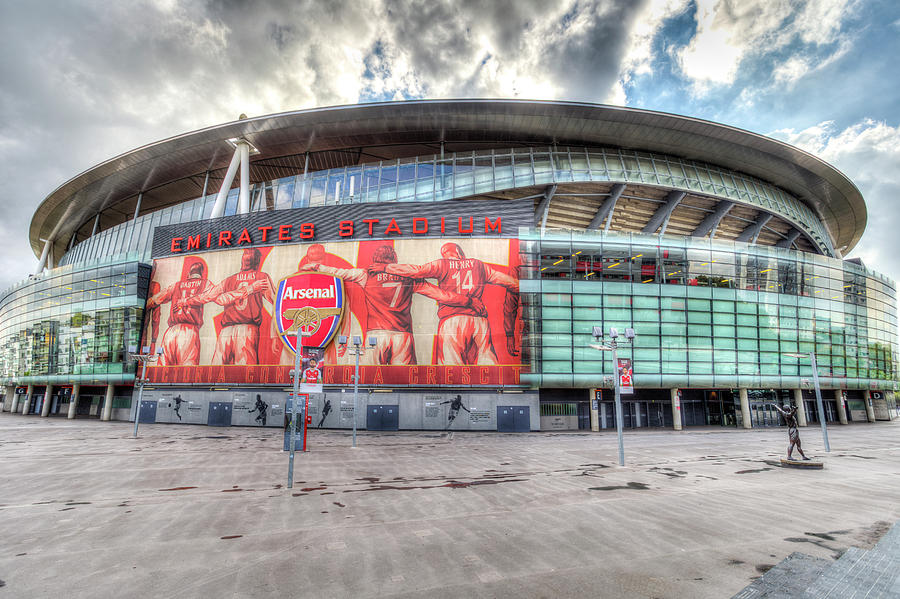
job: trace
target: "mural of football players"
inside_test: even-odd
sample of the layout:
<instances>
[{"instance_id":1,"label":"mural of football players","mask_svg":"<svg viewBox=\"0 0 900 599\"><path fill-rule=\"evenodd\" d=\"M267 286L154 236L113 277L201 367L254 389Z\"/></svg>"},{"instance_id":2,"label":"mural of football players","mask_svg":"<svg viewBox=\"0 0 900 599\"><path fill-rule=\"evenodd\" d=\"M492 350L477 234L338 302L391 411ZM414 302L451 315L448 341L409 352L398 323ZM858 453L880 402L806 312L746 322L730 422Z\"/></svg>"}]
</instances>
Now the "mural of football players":
<instances>
[{"instance_id":1,"label":"mural of football players","mask_svg":"<svg viewBox=\"0 0 900 599\"><path fill-rule=\"evenodd\" d=\"M199 329L203 322L203 304L188 303L191 299L209 290L213 285L206 279L206 265L200 261L194 261L189 267L185 276L164 290L149 298L147 302L147 310L153 310L165 303L172 303L166 330L163 334L160 344L164 348L158 364L166 366L178 366L197 365L200 353L200 338Z\"/></svg>"},{"instance_id":2,"label":"mural of football players","mask_svg":"<svg viewBox=\"0 0 900 599\"><path fill-rule=\"evenodd\" d=\"M224 307L221 319L222 328L218 335L212 360L212 364L258 365L258 351L263 310L263 299L274 305L274 287L271 279L267 273L260 271L262 255L257 248L248 248L243 251L240 270L206 292L188 300L191 305L212 301Z\"/></svg>"},{"instance_id":3,"label":"mural of football players","mask_svg":"<svg viewBox=\"0 0 900 599\"><path fill-rule=\"evenodd\" d=\"M146 328L144 334L145 343L148 347L151 354L155 354L156 344L160 330L161 307L156 303L152 308L147 308L145 316ZM162 290L159 282L153 279L152 274L148 292L148 297L154 297Z\"/></svg>"},{"instance_id":4,"label":"mural of football players","mask_svg":"<svg viewBox=\"0 0 900 599\"><path fill-rule=\"evenodd\" d=\"M441 258L423 265L381 263L372 265L368 270L370 276L383 273L416 279L435 278L441 290L471 298L472 304L460 305L438 300L438 332L437 363L443 365L496 365L498 360L492 343L490 325L481 300L486 285L497 285L507 289L504 304L504 325L509 353L514 356L519 353L515 345L515 323L519 303L518 280L477 259L467 258L459 244L450 242L441 247Z\"/></svg>"},{"instance_id":5,"label":"mural of football players","mask_svg":"<svg viewBox=\"0 0 900 599\"><path fill-rule=\"evenodd\" d=\"M346 281L359 284L364 290L367 313L366 324L366 335L377 339L374 355L374 363L384 365L415 365L416 361L412 328L411 306L413 293L418 293L435 300L440 304L474 313L487 314L479 296L461 294L453 290L440 288L427 282L393 274L384 271L388 265L396 265L398 256L391 245L380 245L373 252L374 267L371 272L361 268L346 269L311 263L305 266L305 270L314 270L342 278Z\"/></svg>"}]
</instances>

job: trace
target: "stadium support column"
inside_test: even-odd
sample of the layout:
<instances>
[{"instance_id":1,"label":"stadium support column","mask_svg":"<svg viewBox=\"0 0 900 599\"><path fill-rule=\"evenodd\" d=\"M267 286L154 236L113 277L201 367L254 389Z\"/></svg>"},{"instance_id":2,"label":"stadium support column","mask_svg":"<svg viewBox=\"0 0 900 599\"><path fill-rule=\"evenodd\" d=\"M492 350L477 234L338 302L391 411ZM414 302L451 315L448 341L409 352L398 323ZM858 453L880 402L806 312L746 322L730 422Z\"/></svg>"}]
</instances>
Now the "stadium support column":
<instances>
[{"instance_id":1,"label":"stadium support column","mask_svg":"<svg viewBox=\"0 0 900 599\"><path fill-rule=\"evenodd\" d=\"M112 404L114 396L114 384L108 384L107 386L106 393L101 416L101 421L107 421L111 420Z\"/></svg>"},{"instance_id":2,"label":"stadium support column","mask_svg":"<svg viewBox=\"0 0 900 599\"><path fill-rule=\"evenodd\" d=\"M240 161L240 152L235 150L224 179L217 195L210 218L218 218L224 215L226 201Z\"/></svg>"},{"instance_id":3,"label":"stadium support column","mask_svg":"<svg viewBox=\"0 0 900 599\"><path fill-rule=\"evenodd\" d=\"M681 395L680 390L676 388L670 389L671 405L673 420L673 429L677 431L682 430L682 424Z\"/></svg>"},{"instance_id":4,"label":"stadium support column","mask_svg":"<svg viewBox=\"0 0 900 599\"><path fill-rule=\"evenodd\" d=\"M16 413L18 412L19 404L19 395L16 393L14 388L14 393L11 407L10 408L10 413Z\"/></svg>"},{"instance_id":5,"label":"stadium support column","mask_svg":"<svg viewBox=\"0 0 900 599\"><path fill-rule=\"evenodd\" d=\"M5 399L3 405L3 411L7 411L14 412L17 405L16 398L16 385L8 385L6 389L6 394Z\"/></svg>"},{"instance_id":6,"label":"stadium support column","mask_svg":"<svg viewBox=\"0 0 900 599\"><path fill-rule=\"evenodd\" d=\"M845 400L843 392L839 389L835 389L833 393L834 393L834 397L837 408L837 412L838 420L841 425L847 425L848 423L846 409L845 404Z\"/></svg>"},{"instance_id":7,"label":"stadium support column","mask_svg":"<svg viewBox=\"0 0 900 599\"><path fill-rule=\"evenodd\" d=\"M748 429L752 428L752 424L749 405L748 390L745 388L739 388L739 397L743 428Z\"/></svg>"},{"instance_id":8,"label":"stadium support column","mask_svg":"<svg viewBox=\"0 0 900 599\"><path fill-rule=\"evenodd\" d=\"M242 141L237 144L236 150L240 157L240 186L238 208L238 214L246 214L250 213L249 180L250 169L249 162L250 148L248 144Z\"/></svg>"},{"instance_id":9,"label":"stadium support column","mask_svg":"<svg viewBox=\"0 0 900 599\"><path fill-rule=\"evenodd\" d=\"M798 425L801 427L806 427L808 423L807 422L805 409L803 397L801 389L793 389L793 396L794 404L797 409L797 415Z\"/></svg>"},{"instance_id":10,"label":"stadium support column","mask_svg":"<svg viewBox=\"0 0 900 599\"><path fill-rule=\"evenodd\" d=\"M52 238L44 241L45 242L39 262L34 274L37 275L41 274L47 264L48 259L53 241Z\"/></svg>"},{"instance_id":11,"label":"stadium support column","mask_svg":"<svg viewBox=\"0 0 900 599\"><path fill-rule=\"evenodd\" d=\"M865 392L864 399L867 421L870 422L875 422L875 418L871 395L870 391L866 390Z\"/></svg>"},{"instance_id":12,"label":"stadium support column","mask_svg":"<svg viewBox=\"0 0 900 599\"><path fill-rule=\"evenodd\" d=\"M30 410L34 388L33 384L29 384L27 387L26 397L21 411L23 415L28 413Z\"/></svg>"},{"instance_id":13,"label":"stadium support column","mask_svg":"<svg viewBox=\"0 0 900 599\"><path fill-rule=\"evenodd\" d=\"M80 383L73 383L72 391L68 410L67 419L74 419L76 415L77 409L77 404L79 399L80 391Z\"/></svg>"},{"instance_id":14,"label":"stadium support column","mask_svg":"<svg viewBox=\"0 0 900 599\"><path fill-rule=\"evenodd\" d=\"M45 392L43 404L42 403L41 417L48 417L51 405L53 389L53 384L47 384Z\"/></svg>"}]
</instances>

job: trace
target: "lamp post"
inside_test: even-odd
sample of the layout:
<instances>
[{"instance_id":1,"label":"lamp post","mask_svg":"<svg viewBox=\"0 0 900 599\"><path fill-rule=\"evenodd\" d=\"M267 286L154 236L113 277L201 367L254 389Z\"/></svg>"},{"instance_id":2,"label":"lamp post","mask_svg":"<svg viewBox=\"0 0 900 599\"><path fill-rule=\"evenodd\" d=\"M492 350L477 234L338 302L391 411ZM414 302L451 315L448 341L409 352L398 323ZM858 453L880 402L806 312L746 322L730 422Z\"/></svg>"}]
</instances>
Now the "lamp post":
<instances>
[{"instance_id":1,"label":"lamp post","mask_svg":"<svg viewBox=\"0 0 900 599\"><path fill-rule=\"evenodd\" d=\"M142 363L142 372L140 378L135 382L138 386L138 394L134 424L133 438L137 437L139 424L143 390L146 380L146 367L148 362L154 361L163 353L163 348L157 347L155 353L150 353L150 346L144 346L141 353L136 353L137 346L129 346L128 350L134 360Z\"/></svg>"},{"instance_id":2,"label":"lamp post","mask_svg":"<svg viewBox=\"0 0 900 599\"><path fill-rule=\"evenodd\" d=\"M603 351L612 351L613 365L613 381L615 402L619 465L624 467L623 417L623 413L621 401L620 384L617 353L618 344L617 339L619 335L616 328L611 328L609 333L610 339L604 346L599 343L603 336L603 331L601 326L594 326L592 330L592 335L597 342L589 347ZM631 328L625 328L625 334L626 340L630 342L635 338L635 331Z\"/></svg>"},{"instance_id":3,"label":"lamp post","mask_svg":"<svg viewBox=\"0 0 900 599\"><path fill-rule=\"evenodd\" d=\"M828 438L826 421L821 394L816 361L815 353L813 351L806 353L787 353L783 355L798 358L803 358L808 357L811 363L817 406L818 415L821 425L824 444L826 452L830 452L830 446Z\"/></svg>"},{"instance_id":4,"label":"lamp post","mask_svg":"<svg viewBox=\"0 0 900 599\"><path fill-rule=\"evenodd\" d=\"M299 385L302 374L301 369L301 365L303 344L302 341L304 337L308 336L302 325L297 328L295 347L295 363L294 368L290 373L293 380L292 396L291 421L289 435L289 467L287 488L292 488L295 453L296 425L297 415L297 407L299 400ZM303 426L306 427L306 415L304 411ZM304 429L304 439L306 438Z\"/></svg>"},{"instance_id":5,"label":"lamp post","mask_svg":"<svg viewBox=\"0 0 900 599\"><path fill-rule=\"evenodd\" d=\"M353 346L350 349L351 353L355 354L354 394L353 426L352 443L353 448L357 448L357 426L356 422L357 416L358 389L359 383L359 359L361 354L365 349L360 336L352 336L352 344L348 343L348 336L342 335L338 337L338 344L347 349L349 344ZM368 337L368 343L370 348L374 348L377 343L377 338L373 337Z\"/></svg>"}]
</instances>

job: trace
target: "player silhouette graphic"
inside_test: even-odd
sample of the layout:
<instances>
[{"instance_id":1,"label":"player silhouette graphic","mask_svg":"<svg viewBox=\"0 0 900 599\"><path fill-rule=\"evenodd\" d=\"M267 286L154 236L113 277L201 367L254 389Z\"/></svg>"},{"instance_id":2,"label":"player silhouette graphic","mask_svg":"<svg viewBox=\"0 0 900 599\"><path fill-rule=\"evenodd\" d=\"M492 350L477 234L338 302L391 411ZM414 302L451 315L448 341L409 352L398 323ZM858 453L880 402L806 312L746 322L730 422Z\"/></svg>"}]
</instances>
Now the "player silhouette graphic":
<instances>
[{"instance_id":1,"label":"player silhouette graphic","mask_svg":"<svg viewBox=\"0 0 900 599\"><path fill-rule=\"evenodd\" d=\"M256 398L256 402L253 410L250 410L248 413L258 412L255 422L261 422L262 427L266 425L267 417L266 411L269 405L261 399L261 395L257 393Z\"/></svg>"},{"instance_id":2,"label":"player silhouette graphic","mask_svg":"<svg viewBox=\"0 0 900 599\"><path fill-rule=\"evenodd\" d=\"M317 428L322 428L323 425L327 416L331 411L332 405L330 400L326 399L324 403L321 418L318 424Z\"/></svg>"},{"instance_id":3,"label":"player silhouette graphic","mask_svg":"<svg viewBox=\"0 0 900 599\"><path fill-rule=\"evenodd\" d=\"M179 394L173 400L175 403L174 412L178 417L181 422L182 417L180 414L180 410L182 402L184 401Z\"/></svg>"},{"instance_id":4,"label":"player silhouette graphic","mask_svg":"<svg viewBox=\"0 0 900 599\"><path fill-rule=\"evenodd\" d=\"M448 430L453 423L460 409L464 410L467 412L471 413L467 407L463 405L462 400L460 395L457 395L454 399L441 402L441 404L450 404L448 416L448 423L444 430Z\"/></svg>"}]
</instances>

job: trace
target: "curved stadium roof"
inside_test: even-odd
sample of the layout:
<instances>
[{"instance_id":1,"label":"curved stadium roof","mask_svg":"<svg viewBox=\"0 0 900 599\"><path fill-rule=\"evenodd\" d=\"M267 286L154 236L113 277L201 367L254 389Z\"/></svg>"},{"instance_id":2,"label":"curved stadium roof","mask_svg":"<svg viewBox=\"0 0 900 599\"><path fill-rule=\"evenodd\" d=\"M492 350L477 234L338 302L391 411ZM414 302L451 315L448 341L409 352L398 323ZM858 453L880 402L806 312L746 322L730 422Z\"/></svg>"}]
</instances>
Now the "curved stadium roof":
<instances>
[{"instance_id":1,"label":"curved stadium roof","mask_svg":"<svg viewBox=\"0 0 900 599\"><path fill-rule=\"evenodd\" d=\"M867 216L864 200L855 185L837 169L807 152L771 138L713 122L682 116L639 109L580 103L503 100L425 100L318 108L250 118L198 130L143 146L99 164L65 182L41 202L31 221L29 239L36 256L42 251L42 239L55 238L54 255L61 256L71 235L103 211L102 228L130 219L137 194L143 191L142 212L200 196L207 171L211 173L208 193L216 190L234 150L226 140L243 136L261 152L251 157L251 182L303 172L303 154L310 152L310 170L437 153L442 141L448 151L519 145L560 145L607 146L662 153L713 164L754 176L776 185L806 204L819 216L831 234L835 248L844 254L855 246L865 229Z\"/></svg>"}]
</instances>

